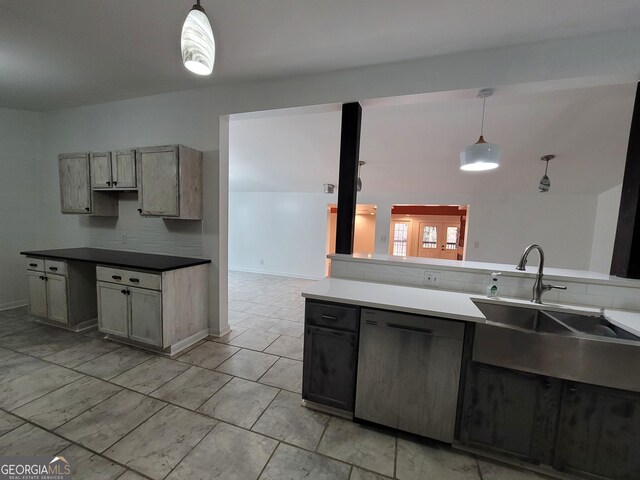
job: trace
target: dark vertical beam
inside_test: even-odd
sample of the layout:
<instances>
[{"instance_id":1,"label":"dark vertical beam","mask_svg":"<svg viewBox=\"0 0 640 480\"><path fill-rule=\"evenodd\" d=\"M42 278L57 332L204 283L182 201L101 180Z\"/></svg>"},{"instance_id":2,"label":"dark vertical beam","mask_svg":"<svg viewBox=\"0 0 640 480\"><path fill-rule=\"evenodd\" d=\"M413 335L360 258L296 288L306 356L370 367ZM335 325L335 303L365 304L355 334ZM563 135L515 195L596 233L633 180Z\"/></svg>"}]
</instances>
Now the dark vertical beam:
<instances>
[{"instance_id":1,"label":"dark vertical beam","mask_svg":"<svg viewBox=\"0 0 640 480\"><path fill-rule=\"evenodd\" d=\"M357 193L357 178L359 154L362 108L358 102L342 104L342 112L340 158L338 189L337 220L336 233L336 254L353 254L353 244L355 224Z\"/></svg>"},{"instance_id":2,"label":"dark vertical beam","mask_svg":"<svg viewBox=\"0 0 640 480\"><path fill-rule=\"evenodd\" d=\"M637 87L629 138L626 162L622 188L617 228L610 274L622 277L640 279L640 82Z\"/></svg>"}]
</instances>

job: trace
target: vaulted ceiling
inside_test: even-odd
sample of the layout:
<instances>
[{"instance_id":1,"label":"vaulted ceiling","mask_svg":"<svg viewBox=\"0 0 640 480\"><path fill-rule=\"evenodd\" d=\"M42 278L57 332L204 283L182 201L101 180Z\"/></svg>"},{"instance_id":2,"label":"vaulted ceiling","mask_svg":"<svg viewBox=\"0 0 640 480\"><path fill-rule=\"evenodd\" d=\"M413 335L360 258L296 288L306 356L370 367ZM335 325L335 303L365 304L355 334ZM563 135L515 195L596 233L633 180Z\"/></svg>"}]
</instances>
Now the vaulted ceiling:
<instances>
[{"instance_id":1,"label":"vaulted ceiling","mask_svg":"<svg viewBox=\"0 0 640 480\"><path fill-rule=\"evenodd\" d=\"M544 172L543 155L554 154L558 157L549 164L552 193L577 194L597 194L622 182L636 84L624 84L545 91L503 92L499 89L486 102L485 138L502 146L503 165L495 171L471 173L459 171L459 150L477 140L480 127L482 102L470 92L460 95L425 95L408 100L404 98L365 102L363 108L360 159L366 162L362 169L363 192L394 195L403 192L408 194L485 193L536 193L538 181ZM271 117L264 113L257 118L239 118L230 123L230 187L232 191L322 192L322 183L338 183L340 121L339 105L319 113L273 112Z\"/></svg>"},{"instance_id":2,"label":"vaulted ceiling","mask_svg":"<svg viewBox=\"0 0 640 480\"><path fill-rule=\"evenodd\" d=\"M640 2L633 0L604 1L600 0L328 0L203 0L203 5L212 20L218 51L213 77L201 78L186 71L180 61L179 36L182 22L193 0L0 0L0 107L36 110L48 110L205 86L211 84L283 77L533 42L640 26Z\"/></svg>"}]
</instances>

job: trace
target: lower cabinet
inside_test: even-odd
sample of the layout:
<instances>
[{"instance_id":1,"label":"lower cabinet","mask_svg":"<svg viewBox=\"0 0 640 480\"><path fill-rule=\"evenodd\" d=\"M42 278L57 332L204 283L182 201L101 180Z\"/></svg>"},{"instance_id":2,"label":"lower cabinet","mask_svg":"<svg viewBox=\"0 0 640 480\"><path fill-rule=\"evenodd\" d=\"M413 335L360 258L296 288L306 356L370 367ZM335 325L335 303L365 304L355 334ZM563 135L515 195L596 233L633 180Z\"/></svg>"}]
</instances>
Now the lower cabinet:
<instances>
[{"instance_id":1,"label":"lower cabinet","mask_svg":"<svg viewBox=\"0 0 640 480\"><path fill-rule=\"evenodd\" d=\"M354 407L357 364L358 342L357 322L359 308L351 306L325 303L307 300L305 312L303 379L302 397L307 400L348 411L353 411Z\"/></svg>"},{"instance_id":2,"label":"lower cabinet","mask_svg":"<svg viewBox=\"0 0 640 480\"><path fill-rule=\"evenodd\" d=\"M204 264L161 272L142 270L130 270L99 265L96 267L98 306L98 331L111 335L115 341L119 339L174 355L208 335L208 265Z\"/></svg>"},{"instance_id":3,"label":"lower cabinet","mask_svg":"<svg viewBox=\"0 0 640 480\"><path fill-rule=\"evenodd\" d=\"M29 313L32 315L46 318L53 321L65 324L69 322L69 315L67 291L67 280L65 276L53 274L46 274L43 272L27 271L29 295Z\"/></svg>"},{"instance_id":4,"label":"lower cabinet","mask_svg":"<svg viewBox=\"0 0 640 480\"><path fill-rule=\"evenodd\" d=\"M462 443L516 456L528 462L551 464L559 398L561 385L558 380L488 365L471 362L468 368L461 420L460 440Z\"/></svg>"},{"instance_id":5,"label":"lower cabinet","mask_svg":"<svg viewBox=\"0 0 640 480\"><path fill-rule=\"evenodd\" d=\"M528 462L550 465L560 471L596 479L628 480L640 478L640 456L637 449L640 444L640 393L631 392L551 378L479 363L471 362L467 372L460 427L460 442L476 448L517 457Z\"/></svg>"},{"instance_id":6,"label":"lower cabinet","mask_svg":"<svg viewBox=\"0 0 640 480\"><path fill-rule=\"evenodd\" d=\"M142 343L159 347L163 347L162 328L162 295L160 291L151 290L100 281L98 285L98 310L99 328L102 332L127 338Z\"/></svg>"},{"instance_id":7,"label":"lower cabinet","mask_svg":"<svg viewBox=\"0 0 640 480\"><path fill-rule=\"evenodd\" d=\"M581 474L591 474L599 478L630 480L640 478L640 455L638 451L640 443L640 394L590 385L565 382L558 429L558 436L554 466L558 470Z\"/></svg>"}]
</instances>

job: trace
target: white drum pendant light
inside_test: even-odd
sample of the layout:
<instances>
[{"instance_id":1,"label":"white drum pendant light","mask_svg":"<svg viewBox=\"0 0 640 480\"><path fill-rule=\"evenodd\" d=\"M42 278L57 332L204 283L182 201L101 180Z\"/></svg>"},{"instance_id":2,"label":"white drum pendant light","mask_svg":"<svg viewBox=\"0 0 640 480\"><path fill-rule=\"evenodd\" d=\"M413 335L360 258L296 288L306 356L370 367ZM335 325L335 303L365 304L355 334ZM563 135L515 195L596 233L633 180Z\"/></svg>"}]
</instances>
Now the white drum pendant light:
<instances>
[{"instance_id":1,"label":"white drum pendant light","mask_svg":"<svg viewBox=\"0 0 640 480\"><path fill-rule=\"evenodd\" d=\"M211 74L214 66L215 58L215 43L212 28L208 18L204 10L200 5L200 0L198 0L189 12L183 25L181 36L181 43L182 57L184 65L190 71L199 75L207 75Z\"/></svg>"},{"instance_id":2,"label":"white drum pendant light","mask_svg":"<svg viewBox=\"0 0 640 480\"><path fill-rule=\"evenodd\" d=\"M494 93L494 89L483 89L478 92L477 97L482 98L483 102L481 132L478 142L467 147L460 152L460 169L466 171L481 171L495 169L500 165L500 159L501 155L500 148L497 144L489 143L484 140L483 134L485 107L486 98L490 96Z\"/></svg>"}]
</instances>

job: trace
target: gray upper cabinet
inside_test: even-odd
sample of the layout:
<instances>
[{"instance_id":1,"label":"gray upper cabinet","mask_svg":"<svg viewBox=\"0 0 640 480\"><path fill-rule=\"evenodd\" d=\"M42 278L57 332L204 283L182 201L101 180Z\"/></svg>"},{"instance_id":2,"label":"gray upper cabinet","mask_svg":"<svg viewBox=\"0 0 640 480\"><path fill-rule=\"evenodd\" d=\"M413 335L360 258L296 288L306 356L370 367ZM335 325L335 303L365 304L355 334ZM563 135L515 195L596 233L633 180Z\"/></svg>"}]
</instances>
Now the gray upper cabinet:
<instances>
[{"instance_id":1,"label":"gray upper cabinet","mask_svg":"<svg viewBox=\"0 0 640 480\"><path fill-rule=\"evenodd\" d=\"M89 153L59 154L59 169L61 212L68 214L84 214L96 216L118 216L118 199L107 192L91 190L94 179L90 165L94 163L100 167L100 173L105 164L105 156L90 157ZM98 180L103 181L104 174L98 173Z\"/></svg>"},{"instance_id":2,"label":"gray upper cabinet","mask_svg":"<svg viewBox=\"0 0 640 480\"><path fill-rule=\"evenodd\" d=\"M202 153L181 145L144 148L136 150L136 159L139 171L139 211L142 215L166 217L180 219L187 219L202 220Z\"/></svg>"},{"instance_id":3,"label":"gray upper cabinet","mask_svg":"<svg viewBox=\"0 0 640 480\"><path fill-rule=\"evenodd\" d=\"M132 190L137 188L137 179L135 157L135 150L122 150L124 151L93 153L90 154L91 180L91 185L93 189L108 190Z\"/></svg>"},{"instance_id":4,"label":"gray upper cabinet","mask_svg":"<svg viewBox=\"0 0 640 480\"><path fill-rule=\"evenodd\" d=\"M135 150L123 150L121 151L112 152L111 162L112 170L112 184L115 189L137 189L137 176L135 154Z\"/></svg>"},{"instance_id":5,"label":"gray upper cabinet","mask_svg":"<svg viewBox=\"0 0 640 480\"><path fill-rule=\"evenodd\" d=\"M59 154L60 197L61 195L61 209L62 213L80 213L87 214L91 213L91 196L90 179L89 154L85 153L76 153L72 154Z\"/></svg>"},{"instance_id":6,"label":"gray upper cabinet","mask_svg":"<svg viewBox=\"0 0 640 480\"><path fill-rule=\"evenodd\" d=\"M111 152L105 152L103 153L90 153L90 159L91 181L92 188L112 188Z\"/></svg>"}]
</instances>

